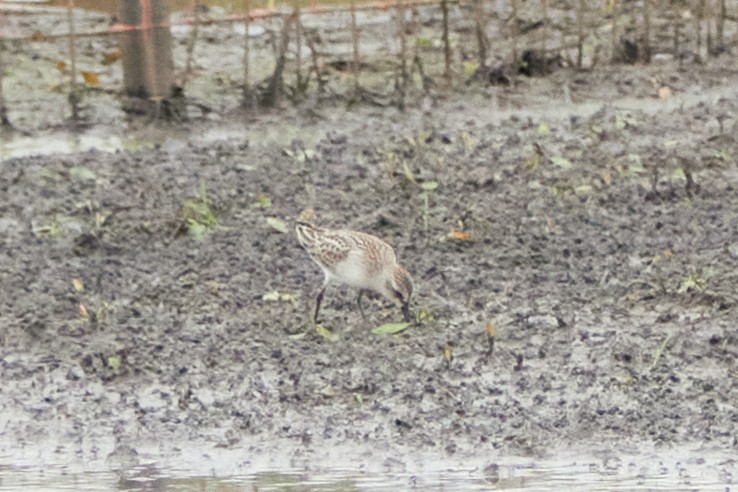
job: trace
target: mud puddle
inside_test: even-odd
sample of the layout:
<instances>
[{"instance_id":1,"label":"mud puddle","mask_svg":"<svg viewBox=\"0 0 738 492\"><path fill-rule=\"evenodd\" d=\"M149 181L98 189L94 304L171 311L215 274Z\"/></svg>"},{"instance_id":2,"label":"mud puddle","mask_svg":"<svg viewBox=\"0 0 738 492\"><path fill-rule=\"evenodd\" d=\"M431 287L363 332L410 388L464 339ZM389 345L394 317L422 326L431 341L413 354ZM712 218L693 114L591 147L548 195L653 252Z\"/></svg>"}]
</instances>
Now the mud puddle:
<instances>
[{"instance_id":1,"label":"mud puddle","mask_svg":"<svg viewBox=\"0 0 738 492\"><path fill-rule=\"evenodd\" d=\"M237 121L224 121L216 125L198 123L192 128L179 128L150 126L143 130L132 130L121 135L104 128L81 132L64 131L33 135L12 135L0 139L0 160L36 156L77 154L93 150L110 153L150 148L162 145L177 147L189 144L204 146L217 142L242 139L265 146L270 144L287 145L291 142L298 141L310 146L318 142L329 128L338 128L342 120L351 125L341 129L348 131L359 131L361 126L355 123L362 120L348 114L358 112L334 108L330 115L325 115L318 124L306 126L301 123L291 124L281 115L266 115L250 117L251 122ZM605 106L617 111L637 111L647 115L704 105L712 105L722 99L734 99L738 94L738 90L730 85L705 89L700 88L664 99L637 97L625 97L609 103L597 99L578 102L571 101L550 105L550 96L544 95L538 100L531 100L530 95L526 95L525 105L517 103L515 96L508 93L493 98L493 103L484 117L484 124L498 124L512 117L546 119L550 121L566 119L574 115L578 118L588 118ZM449 118L459 117L458 125L474 115L464 111L455 116L450 107L446 113ZM403 119L407 116L390 109Z\"/></svg>"}]
</instances>

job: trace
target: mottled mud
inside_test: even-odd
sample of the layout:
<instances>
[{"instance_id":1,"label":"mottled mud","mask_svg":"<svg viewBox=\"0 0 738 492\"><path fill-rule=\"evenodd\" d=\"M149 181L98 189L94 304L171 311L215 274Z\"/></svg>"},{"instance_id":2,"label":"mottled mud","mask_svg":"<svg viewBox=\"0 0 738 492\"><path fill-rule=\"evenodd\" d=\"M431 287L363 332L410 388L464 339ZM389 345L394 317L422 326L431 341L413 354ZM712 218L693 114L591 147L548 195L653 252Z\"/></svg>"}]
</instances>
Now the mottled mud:
<instances>
[{"instance_id":1,"label":"mottled mud","mask_svg":"<svg viewBox=\"0 0 738 492\"><path fill-rule=\"evenodd\" d=\"M518 86L438 99L430 111L323 108L319 113L289 110L260 116L235 116L215 129L204 122L190 124L191 137L174 137L151 149L5 160L0 175L0 327L0 455L15 463L84 463L124 470L153 461L178 469L209 461L220 472L274 467L406 471L466 466L492 473L503 456L546 456L566 450L611 457L677 448L697 450L685 459L738 450L737 307L738 219L736 120L738 78L727 55L702 66L615 67L584 73L561 71L546 79L525 79ZM297 244L291 229L295 215L307 205L316 209L320 223L368 231L389 240L416 281L415 310L421 320L395 337L370 331L384 322L402 320L399 312L378 298L366 304L366 321L353 306L354 291L329 287L323 311L326 338L309 321L321 274ZM197 198L203 185L218 223L199 239L185 233L184 203ZM734 459L707 460L717 481L729 483L737 470ZM485 327L490 320L496 328L494 352L490 353Z\"/></svg>"}]
</instances>

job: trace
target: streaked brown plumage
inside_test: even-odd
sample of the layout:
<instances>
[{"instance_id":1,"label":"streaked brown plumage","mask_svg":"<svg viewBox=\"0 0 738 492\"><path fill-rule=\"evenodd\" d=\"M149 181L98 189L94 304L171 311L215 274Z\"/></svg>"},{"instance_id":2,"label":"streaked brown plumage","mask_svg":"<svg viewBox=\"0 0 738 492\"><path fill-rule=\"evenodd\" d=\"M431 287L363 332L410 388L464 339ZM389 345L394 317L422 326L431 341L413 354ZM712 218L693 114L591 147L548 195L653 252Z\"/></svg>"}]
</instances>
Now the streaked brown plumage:
<instances>
[{"instance_id":1,"label":"streaked brown plumage","mask_svg":"<svg viewBox=\"0 0 738 492\"><path fill-rule=\"evenodd\" d=\"M343 283L360 288L357 302L362 314L361 299L364 290L372 290L381 294L396 304L401 306L405 318L408 322L413 318L408 306L413 290L412 279L406 270L398 264L394 251L390 245L375 236L351 230L319 228L313 224L314 213L312 209L306 209L300 215L295 229L299 242L324 272L324 283L317 297L314 318L317 323L321 302L327 285L332 281Z\"/></svg>"}]
</instances>

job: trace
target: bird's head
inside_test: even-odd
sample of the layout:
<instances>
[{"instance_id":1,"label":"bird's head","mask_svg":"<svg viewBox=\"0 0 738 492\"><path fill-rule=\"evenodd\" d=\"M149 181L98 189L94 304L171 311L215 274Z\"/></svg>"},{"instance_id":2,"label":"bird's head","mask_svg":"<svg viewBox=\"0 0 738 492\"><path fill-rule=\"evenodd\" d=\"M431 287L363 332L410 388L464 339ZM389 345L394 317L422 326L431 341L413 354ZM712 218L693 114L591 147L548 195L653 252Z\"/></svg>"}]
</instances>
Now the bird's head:
<instances>
[{"instance_id":1,"label":"bird's head","mask_svg":"<svg viewBox=\"0 0 738 492\"><path fill-rule=\"evenodd\" d=\"M409 322L414 318L414 314L409 310L409 304L413 291L413 282L411 276L405 269L396 264L391 276L385 285L385 296L401 307L405 320Z\"/></svg>"}]
</instances>

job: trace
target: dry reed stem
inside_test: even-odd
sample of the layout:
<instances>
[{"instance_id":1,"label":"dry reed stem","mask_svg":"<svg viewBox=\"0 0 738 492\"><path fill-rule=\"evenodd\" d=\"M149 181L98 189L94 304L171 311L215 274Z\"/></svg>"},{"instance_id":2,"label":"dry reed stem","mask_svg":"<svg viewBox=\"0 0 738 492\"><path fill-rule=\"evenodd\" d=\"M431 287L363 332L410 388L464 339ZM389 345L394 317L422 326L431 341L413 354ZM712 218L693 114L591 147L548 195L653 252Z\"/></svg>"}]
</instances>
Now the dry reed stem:
<instances>
[{"instance_id":1,"label":"dry reed stem","mask_svg":"<svg viewBox=\"0 0 738 492\"><path fill-rule=\"evenodd\" d=\"M67 9L69 30L68 35L68 43L70 58L70 92L69 97L72 113L72 119L76 122L79 118L79 109L78 104L79 94L76 85L76 51L75 40L76 42L75 32L74 13L73 15L74 4L74 0L67 0Z\"/></svg>"},{"instance_id":2,"label":"dry reed stem","mask_svg":"<svg viewBox=\"0 0 738 492\"><path fill-rule=\"evenodd\" d=\"M358 97L359 87L360 52L359 49L359 31L356 18L356 0L351 0L350 5L351 22L352 48L353 58L351 67L354 84L354 97Z\"/></svg>"},{"instance_id":3,"label":"dry reed stem","mask_svg":"<svg viewBox=\"0 0 738 492\"><path fill-rule=\"evenodd\" d=\"M449 34L449 21L448 0L441 0L442 18L442 34L444 49L444 78L448 86L450 86L452 82L451 59L451 50Z\"/></svg>"},{"instance_id":4,"label":"dry reed stem","mask_svg":"<svg viewBox=\"0 0 738 492\"><path fill-rule=\"evenodd\" d=\"M618 55L618 31L619 23L618 25L619 11L619 0L611 0L612 2L611 7L613 19L612 23L611 38L611 62L615 61Z\"/></svg>"},{"instance_id":5,"label":"dry reed stem","mask_svg":"<svg viewBox=\"0 0 738 492\"><path fill-rule=\"evenodd\" d=\"M585 34L584 29L584 18L585 0L579 0L576 11L577 35L577 60L576 62L577 68L582 68L583 62L583 54Z\"/></svg>"},{"instance_id":6,"label":"dry reed stem","mask_svg":"<svg viewBox=\"0 0 738 492\"><path fill-rule=\"evenodd\" d=\"M511 0L512 14L512 51L513 65L517 70L519 58L518 55L518 13L518 0Z\"/></svg>"},{"instance_id":7,"label":"dry reed stem","mask_svg":"<svg viewBox=\"0 0 738 492\"><path fill-rule=\"evenodd\" d=\"M474 0L475 24L478 52L478 63L480 68L486 67L487 53L487 42L485 32L486 23L485 20L484 3L483 5L484 0Z\"/></svg>"},{"instance_id":8,"label":"dry reed stem","mask_svg":"<svg viewBox=\"0 0 738 492\"><path fill-rule=\"evenodd\" d=\"M644 51L643 56L643 61L650 64L652 52L651 41L651 4L652 0L644 0L643 13L643 21L644 25L643 42Z\"/></svg>"},{"instance_id":9,"label":"dry reed stem","mask_svg":"<svg viewBox=\"0 0 738 492\"><path fill-rule=\"evenodd\" d=\"M695 21L696 25L695 27L697 44L696 47L696 59L698 62L702 60L702 27L704 16L705 4L705 0L698 0L697 5L697 11L695 17Z\"/></svg>"},{"instance_id":10,"label":"dry reed stem","mask_svg":"<svg viewBox=\"0 0 738 492\"><path fill-rule=\"evenodd\" d=\"M295 0L294 13L296 22L295 23L295 32L296 54L295 62L296 66L296 95L303 91L302 68L302 40L301 5L301 0Z\"/></svg>"},{"instance_id":11,"label":"dry reed stem","mask_svg":"<svg viewBox=\"0 0 738 492\"><path fill-rule=\"evenodd\" d=\"M250 0L243 0L243 8L245 12L243 19L245 32L244 37L244 48L243 67L244 71L243 76L243 83L242 106L247 107L254 107L254 95L251 89L250 80L250 38L249 33L251 20L249 14L251 8L251 4Z\"/></svg>"},{"instance_id":12,"label":"dry reed stem","mask_svg":"<svg viewBox=\"0 0 738 492\"><path fill-rule=\"evenodd\" d=\"M723 48L724 44L724 35L725 21L727 17L727 11L726 0L720 0L719 11L716 28L716 41L719 47Z\"/></svg>"},{"instance_id":13,"label":"dry reed stem","mask_svg":"<svg viewBox=\"0 0 738 492\"><path fill-rule=\"evenodd\" d=\"M545 52L547 48L548 38L549 33L550 21L548 14L548 0L541 0L541 6L543 22L543 28L541 40L541 50Z\"/></svg>"},{"instance_id":14,"label":"dry reed stem","mask_svg":"<svg viewBox=\"0 0 738 492\"><path fill-rule=\"evenodd\" d=\"M398 94L398 107L402 109L404 106L404 102L408 79L409 78L407 64L407 42L406 33L405 10L404 1L400 0L397 4L396 12L397 12L400 47L399 57L400 73L397 86Z\"/></svg>"},{"instance_id":15,"label":"dry reed stem","mask_svg":"<svg viewBox=\"0 0 738 492\"><path fill-rule=\"evenodd\" d=\"M199 33L199 17L197 3L195 0L191 0L189 8L192 16L195 21L186 47L186 60L185 67L180 84L182 88L185 88L190 75L192 71L192 67L194 56L195 47Z\"/></svg>"},{"instance_id":16,"label":"dry reed stem","mask_svg":"<svg viewBox=\"0 0 738 492\"><path fill-rule=\"evenodd\" d=\"M4 40L0 39L0 126L7 128L11 126L8 115L8 111L3 90L3 77L4 71L3 54L5 46ZM0 12L0 31L4 30L5 22L5 11Z\"/></svg>"}]
</instances>

